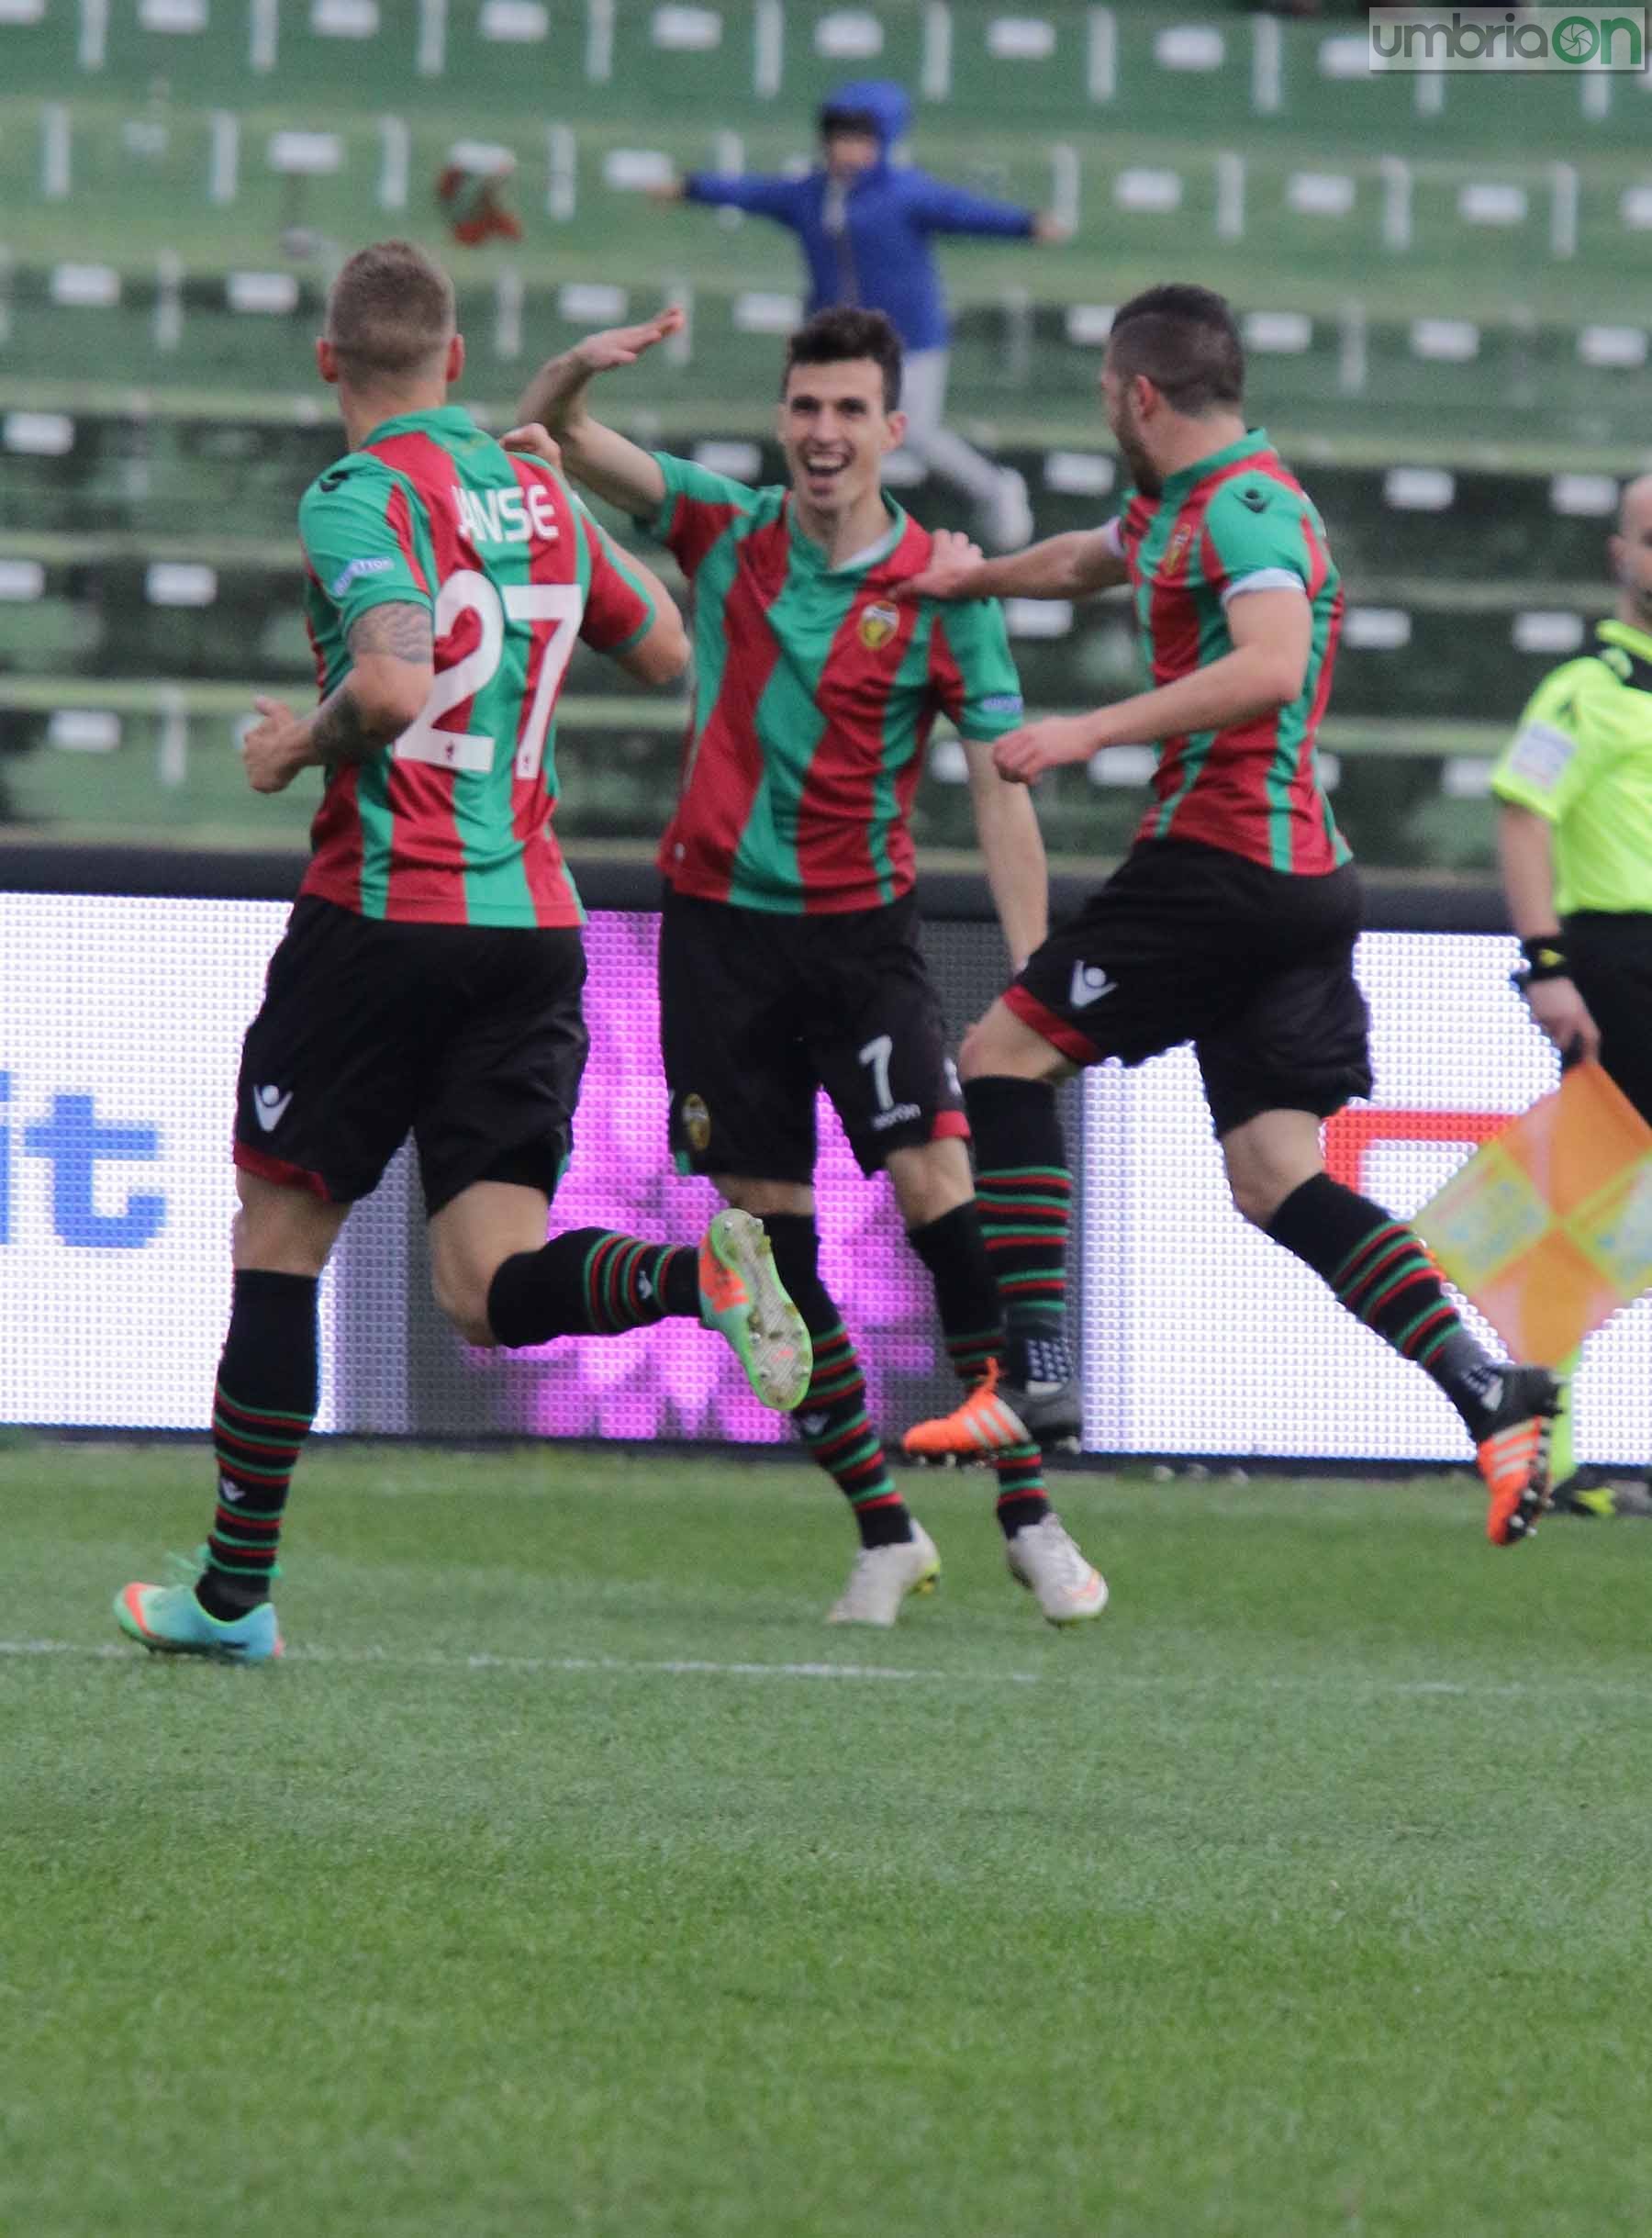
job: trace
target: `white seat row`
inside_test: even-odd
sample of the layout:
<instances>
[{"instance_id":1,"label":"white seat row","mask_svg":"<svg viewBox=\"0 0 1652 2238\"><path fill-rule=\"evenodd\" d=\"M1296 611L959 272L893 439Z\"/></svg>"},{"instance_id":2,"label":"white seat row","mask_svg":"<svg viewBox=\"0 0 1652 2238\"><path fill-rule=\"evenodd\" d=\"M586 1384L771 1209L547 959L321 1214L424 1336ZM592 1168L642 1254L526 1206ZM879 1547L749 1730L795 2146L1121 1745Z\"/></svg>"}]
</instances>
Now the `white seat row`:
<instances>
[{"instance_id":1,"label":"white seat row","mask_svg":"<svg viewBox=\"0 0 1652 2238\"><path fill-rule=\"evenodd\" d=\"M136 0L137 27L165 40L228 28L257 72L274 72L296 28L329 41L395 40L422 76L440 78L464 58L449 56L455 27L470 23L482 43L521 48L550 46L560 37L581 49L585 76L600 84L613 79L615 35L621 10L646 20L649 41L662 54L749 54L754 92L769 98L781 94L787 46L835 64L875 64L907 29L903 10L886 18L875 6L847 4L808 15L780 0L755 0L749 9L673 0ZM1083 84L1089 100L1102 105L1140 95L1144 66L1170 77L1243 80L1250 111L1269 117L1315 91L1299 69L1288 84L1287 50L1278 20L1264 12L1242 33L1227 19L1174 21L1155 27L1145 53L1122 68L1122 30L1133 23L1112 5L1067 5L960 15L949 0L925 0L921 18L921 90L930 102L951 97L958 41L967 39L993 64L1032 66ZM1319 79L1350 85L1364 80L1377 101L1395 99L1395 81L1373 71L1367 34L1334 32L1316 42L1311 68ZM82 9L77 57L85 71L107 66L109 9L103 0L88 0ZM1448 78L1432 71L1412 78L1410 106L1431 120L1446 114ZM1582 113L1592 119L1609 113L1613 95L1611 76L1579 73ZM48 0L0 0L0 25L39 25L46 18Z\"/></svg>"}]
</instances>

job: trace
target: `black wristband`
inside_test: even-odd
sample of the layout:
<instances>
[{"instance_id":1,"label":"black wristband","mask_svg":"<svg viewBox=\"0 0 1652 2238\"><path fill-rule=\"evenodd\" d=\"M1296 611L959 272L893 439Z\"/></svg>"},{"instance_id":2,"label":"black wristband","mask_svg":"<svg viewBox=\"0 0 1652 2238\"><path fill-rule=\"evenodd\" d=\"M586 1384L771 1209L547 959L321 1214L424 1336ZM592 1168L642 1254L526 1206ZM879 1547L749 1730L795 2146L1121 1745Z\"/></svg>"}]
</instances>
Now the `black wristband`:
<instances>
[{"instance_id":1,"label":"black wristband","mask_svg":"<svg viewBox=\"0 0 1652 2238\"><path fill-rule=\"evenodd\" d=\"M1525 966L1521 975L1523 983L1527 985L1548 979L1570 977L1570 968L1564 934L1558 932L1535 936L1521 942Z\"/></svg>"}]
</instances>

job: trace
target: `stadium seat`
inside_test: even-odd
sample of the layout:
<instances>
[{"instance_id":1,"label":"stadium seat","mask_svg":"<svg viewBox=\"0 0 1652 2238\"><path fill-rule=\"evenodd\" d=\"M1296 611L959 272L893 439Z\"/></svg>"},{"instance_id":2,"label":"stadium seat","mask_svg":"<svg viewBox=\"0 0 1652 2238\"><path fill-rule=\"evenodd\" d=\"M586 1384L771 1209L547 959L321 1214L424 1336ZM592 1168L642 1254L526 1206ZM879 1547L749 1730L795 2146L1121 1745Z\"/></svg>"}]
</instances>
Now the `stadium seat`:
<instances>
[{"instance_id":1,"label":"stadium seat","mask_svg":"<svg viewBox=\"0 0 1652 2238\"><path fill-rule=\"evenodd\" d=\"M921 157L976 189L1062 210L1079 229L1066 249L957 241L945 253L959 317L950 405L958 425L1026 474L1042 530L1089 525L1113 507L1120 481L1094 396L1113 303L1169 269L1220 284L1243 308L1255 409L1285 445L1328 518L1351 599L1331 726L1341 809L1365 845L1467 861L1484 845L1484 755L1533 678L1578 642L1603 605L1602 547L1621 478L1640 460L1649 330L1621 280L1652 219L1637 85L1372 78L1360 25L1208 8L950 0L0 0L0 70L10 105L0 147L0 765L58 800L79 797L95 765L122 801L164 792L170 819L245 814L219 759L249 684L303 690L311 671L293 595L295 498L340 443L311 354L329 275L351 242L391 228L441 240L431 185L456 140L482 139L515 158L521 244L454 255L475 408L497 426L536 358L668 296L690 308L689 332L615 389L631 428L741 476L774 476L766 364L800 310L795 248L777 229L729 213L659 210L642 191L686 167L780 168L809 160L814 104L844 74L888 73L913 87ZM597 824L646 826L669 779L675 707L634 702L602 664L580 662L564 741ZM1134 655L1116 613L1025 607L1010 617L1031 695L1044 705L1127 690ZM1063 789L1060 843L1112 846L1130 828L1127 753ZM944 738L920 817L930 838L965 837L968 809ZM948 497L898 461L899 493L921 519L952 518Z\"/></svg>"},{"instance_id":2,"label":"stadium seat","mask_svg":"<svg viewBox=\"0 0 1652 2238\"><path fill-rule=\"evenodd\" d=\"M912 85L924 119L1033 121L1063 132L1099 129L1213 144L1312 125L1331 147L1394 149L1433 158L1537 144L1587 122L1591 146L1635 151L1642 138L1635 87L1588 77L1559 91L1535 78L1417 80L1369 73L1364 33L1354 25L1247 17L1211 5L1175 13L1134 0L1081 6L1061 0L717 0L717 5L658 5L655 0L136 0L85 11L65 0L14 0L0 19L9 90L62 97L68 88L167 84L178 98L221 104L246 97L247 82L274 84L296 102L326 103L344 78L374 85L375 102L452 113L455 87L479 113L517 102L543 112L560 99L573 115L597 121L722 109L738 121L813 106L834 81L876 71Z\"/></svg>"}]
</instances>

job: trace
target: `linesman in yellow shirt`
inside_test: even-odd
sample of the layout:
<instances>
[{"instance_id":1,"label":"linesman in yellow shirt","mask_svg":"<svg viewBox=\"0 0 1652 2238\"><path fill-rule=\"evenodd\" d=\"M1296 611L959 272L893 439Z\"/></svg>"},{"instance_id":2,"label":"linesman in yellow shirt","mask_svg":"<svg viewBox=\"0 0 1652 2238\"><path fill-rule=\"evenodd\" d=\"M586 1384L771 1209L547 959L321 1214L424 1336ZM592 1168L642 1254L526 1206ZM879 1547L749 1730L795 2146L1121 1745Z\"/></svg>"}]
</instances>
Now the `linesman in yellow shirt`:
<instances>
[{"instance_id":1,"label":"linesman in yellow shirt","mask_svg":"<svg viewBox=\"0 0 1652 2238\"><path fill-rule=\"evenodd\" d=\"M1649 474L1626 486L1608 555L1619 587L1615 617L1598 625L1596 648L1555 668L1534 693L1492 778L1499 809L1499 850L1505 896L1526 961L1518 979L1534 1018L1568 1062L1596 1059L1652 1125L1652 477ZM1608 1489L1562 1482L1567 1458L1556 1450L1557 1505L1596 1514L1652 1511L1644 1487Z\"/></svg>"}]
</instances>

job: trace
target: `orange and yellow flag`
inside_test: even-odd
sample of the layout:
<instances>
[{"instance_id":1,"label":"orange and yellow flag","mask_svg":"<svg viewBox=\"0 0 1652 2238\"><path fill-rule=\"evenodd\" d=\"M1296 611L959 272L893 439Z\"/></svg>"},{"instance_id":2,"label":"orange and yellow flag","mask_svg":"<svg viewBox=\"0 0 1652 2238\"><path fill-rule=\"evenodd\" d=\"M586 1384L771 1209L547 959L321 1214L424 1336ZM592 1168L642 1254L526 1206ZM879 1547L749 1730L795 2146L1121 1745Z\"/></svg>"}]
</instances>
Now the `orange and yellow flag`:
<instances>
[{"instance_id":1,"label":"orange and yellow flag","mask_svg":"<svg viewBox=\"0 0 1652 2238\"><path fill-rule=\"evenodd\" d=\"M1475 1304L1518 1360L1555 1366L1568 1360L1592 1331L1652 1284L1652 1131L1599 1065L1570 1069L1559 1087L1480 1147L1419 1213L1414 1223L1449 1280Z\"/></svg>"}]
</instances>

